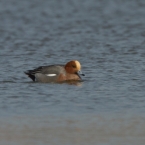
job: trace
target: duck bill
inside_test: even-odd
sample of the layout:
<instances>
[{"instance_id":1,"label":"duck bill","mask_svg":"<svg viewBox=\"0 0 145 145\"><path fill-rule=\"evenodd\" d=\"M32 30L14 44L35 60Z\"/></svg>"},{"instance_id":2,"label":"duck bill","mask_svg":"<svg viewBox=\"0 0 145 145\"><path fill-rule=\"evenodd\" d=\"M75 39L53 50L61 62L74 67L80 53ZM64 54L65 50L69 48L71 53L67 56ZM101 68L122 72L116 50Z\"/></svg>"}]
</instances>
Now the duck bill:
<instances>
[{"instance_id":1,"label":"duck bill","mask_svg":"<svg viewBox=\"0 0 145 145\"><path fill-rule=\"evenodd\" d=\"M85 74L84 74L80 71L79 70L76 74L81 78L81 76L85 76Z\"/></svg>"}]
</instances>

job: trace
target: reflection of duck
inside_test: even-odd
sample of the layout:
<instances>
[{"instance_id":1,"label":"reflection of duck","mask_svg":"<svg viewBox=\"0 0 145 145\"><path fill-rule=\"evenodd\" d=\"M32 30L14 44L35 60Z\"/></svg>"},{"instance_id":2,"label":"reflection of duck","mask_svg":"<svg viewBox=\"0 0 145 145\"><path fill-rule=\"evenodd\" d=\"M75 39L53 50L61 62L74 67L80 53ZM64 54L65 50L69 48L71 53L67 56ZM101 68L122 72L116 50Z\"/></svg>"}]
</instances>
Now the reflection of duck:
<instances>
[{"instance_id":1,"label":"reflection of duck","mask_svg":"<svg viewBox=\"0 0 145 145\"><path fill-rule=\"evenodd\" d=\"M29 76L33 81L44 82L42 83L53 82L59 82L77 80L81 80L81 79L80 75L84 75L83 76L85 75L81 73L81 67L80 62L76 60L73 60L69 62L65 65L55 65L45 66L41 66L33 70L29 70L24 73Z\"/></svg>"}]
</instances>

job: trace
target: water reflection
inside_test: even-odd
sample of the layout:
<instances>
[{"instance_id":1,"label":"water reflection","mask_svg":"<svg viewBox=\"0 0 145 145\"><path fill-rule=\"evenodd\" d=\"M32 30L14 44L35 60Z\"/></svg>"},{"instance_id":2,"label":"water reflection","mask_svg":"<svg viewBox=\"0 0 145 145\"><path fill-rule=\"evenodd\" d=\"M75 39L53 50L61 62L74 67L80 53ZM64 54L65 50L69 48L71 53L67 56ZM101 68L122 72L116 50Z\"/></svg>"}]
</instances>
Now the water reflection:
<instances>
[{"instance_id":1,"label":"water reflection","mask_svg":"<svg viewBox=\"0 0 145 145\"><path fill-rule=\"evenodd\" d=\"M63 84L64 83L70 85L80 86L78 87L82 86L83 82L84 81L66 81L58 84Z\"/></svg>"}]
</instances>

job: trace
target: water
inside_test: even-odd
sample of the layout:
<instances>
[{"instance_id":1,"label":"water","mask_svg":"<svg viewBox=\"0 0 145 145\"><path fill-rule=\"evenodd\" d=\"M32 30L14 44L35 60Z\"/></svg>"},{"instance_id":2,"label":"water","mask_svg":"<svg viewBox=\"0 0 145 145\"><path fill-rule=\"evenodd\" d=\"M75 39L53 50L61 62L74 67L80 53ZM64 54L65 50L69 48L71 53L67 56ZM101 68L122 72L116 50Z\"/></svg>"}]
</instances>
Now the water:
<instances>
[{"instance_id":1,"label":"water","mask_svg":"<svg viewBox=\"0 0 145 145\"><path fill-rule=\"evenodd\" d=\"M0 72L0 143L4 145L23 145L27 144L36 145L44 145L48 144L59 145L114 145L118 144L137 145L135 144L145 145L145 114L144 116L145 108L145 50L145 2L142 0L135 1L113 0L108 1L102 0L55 0L51 1L43 0L27 0L23 1L13 0L0 0L0 64L1 62ZM82 70L85 75L82 82L71 84L64 83L62 84L50 84L34 83L22 72L42 65L63 64L74 59L80 60L82 66Z\"/></svg>"}]
</instances>

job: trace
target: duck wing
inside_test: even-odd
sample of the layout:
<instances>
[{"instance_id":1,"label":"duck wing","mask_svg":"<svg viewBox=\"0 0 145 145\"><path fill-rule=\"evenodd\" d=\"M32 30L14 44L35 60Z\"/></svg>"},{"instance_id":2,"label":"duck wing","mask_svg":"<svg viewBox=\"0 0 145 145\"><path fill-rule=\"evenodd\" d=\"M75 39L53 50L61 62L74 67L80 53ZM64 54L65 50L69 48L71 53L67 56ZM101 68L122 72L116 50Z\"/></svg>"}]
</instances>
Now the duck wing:
<instances>
[{"instance_id":1,"label":"duck wing","mask_svg":"<svg viewBox=\"0 0 145 145\"><path fill-rule=\"evenodd\" d=\"M52 65L48 66L41 66L37 68L32 70L28 70L25 72L24 73L30 77L34 82L35 80L35 74L40 73L40 74L49 75L57 75L61 73L62 72L64 72L64 66L62 65Z\"/></svg>"}]
</instances>

